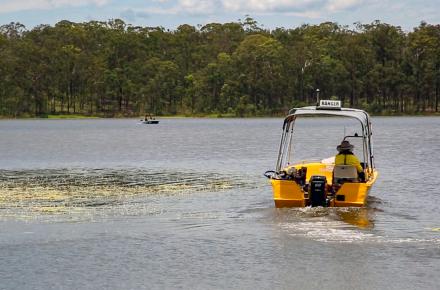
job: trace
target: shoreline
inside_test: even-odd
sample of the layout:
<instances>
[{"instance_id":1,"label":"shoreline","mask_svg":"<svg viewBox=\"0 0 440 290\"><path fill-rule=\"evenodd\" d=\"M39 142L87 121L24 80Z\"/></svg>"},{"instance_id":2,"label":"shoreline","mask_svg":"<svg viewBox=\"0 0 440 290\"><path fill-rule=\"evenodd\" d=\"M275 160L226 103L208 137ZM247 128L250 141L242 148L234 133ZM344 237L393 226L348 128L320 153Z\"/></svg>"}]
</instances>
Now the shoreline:
<instances>
[{"instance_id":1,"label":"shoreline","mask_svg":"<svg viewBox=\"0 0 440 290\"><path fill-rule=\"evenodd\" d=\"M143 119L143 116L114 116L110 117L95 115L67 114L60 115L48 115L43 117L39 117L33 116L32 117L22 116L16 117L0 116L0 120L61 120L90 119ZM226 114L213 114L199 115L201 114L187 115L180 114L176 115L172 115L154 116L158 119L181 119L185 118L208 119L240 119L263 118L284 118L286 115L272 116L268 115L256 116L238 116ZM428 113L399 114L370 114L371 117L440 117L440 112L432 112Z\"/></svg>"}]
</instances>

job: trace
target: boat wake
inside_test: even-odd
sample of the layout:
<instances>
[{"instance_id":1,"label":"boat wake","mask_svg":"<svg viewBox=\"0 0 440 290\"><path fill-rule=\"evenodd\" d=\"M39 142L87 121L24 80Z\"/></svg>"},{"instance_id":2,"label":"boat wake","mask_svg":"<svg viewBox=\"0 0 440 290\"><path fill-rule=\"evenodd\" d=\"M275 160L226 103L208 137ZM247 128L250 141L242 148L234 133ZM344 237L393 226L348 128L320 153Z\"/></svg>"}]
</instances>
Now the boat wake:
<instances>
[{"instance_id":1,"label":"boat wake","mask_svg":"<svg viewBox=\"0 0 440 290\"><path fill-rule=\"evenodd\" d=\"M319 242L332 243L360 243L383 244L411 244L413 243L440 246L440 238L436 237L429 238L401 237L389 237L380 235L377 231L373 230L374 225L373 218L375 209L369 208L301 208L289 209L288 211L280 210L277 217L280 228L286 233L291 236L305 238Z\"/></svg>"}]
</instances>

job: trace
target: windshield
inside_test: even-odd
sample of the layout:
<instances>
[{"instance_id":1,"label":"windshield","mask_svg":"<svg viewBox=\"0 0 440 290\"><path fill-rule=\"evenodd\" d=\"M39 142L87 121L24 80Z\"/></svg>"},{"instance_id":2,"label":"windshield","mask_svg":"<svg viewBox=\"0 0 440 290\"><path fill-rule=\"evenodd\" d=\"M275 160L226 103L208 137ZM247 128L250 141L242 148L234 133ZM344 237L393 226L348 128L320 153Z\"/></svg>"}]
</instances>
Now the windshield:
<instances>
[{"instance_id":1,"label":"windshield","mask_svg":"<svg viewBox=\"0 0 440 290\"><path fill-rule=\"evenodd\" d=\"M362 130L360 122L354 118L334 117L298 117L295 122L291 144L289 164L297 163L304 160L311 161L319 161L337 154L336 148L346 136L353 136L357 133L359 137L362 137ZM362 138L348 137L345 139L355 146L353 152L363 161L363 149Z\"/></svg>"}]
</instances>

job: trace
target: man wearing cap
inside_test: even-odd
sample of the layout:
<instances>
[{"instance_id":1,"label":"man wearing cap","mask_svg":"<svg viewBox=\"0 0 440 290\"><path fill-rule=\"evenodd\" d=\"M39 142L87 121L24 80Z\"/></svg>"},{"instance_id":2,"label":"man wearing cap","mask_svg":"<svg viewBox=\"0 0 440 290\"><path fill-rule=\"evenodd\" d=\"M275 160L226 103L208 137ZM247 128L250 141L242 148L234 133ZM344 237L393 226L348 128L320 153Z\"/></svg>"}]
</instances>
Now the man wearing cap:
<instances>
[{"instance_id":1,"label":"man wearing cap","mask_svg":"<svg viewBox=\"0 0 440 290\"><path fill-rule=\"evenodd\" d=\"M354 154L352 151L354 147L353 145L349 143L350 142L345 140L341 142L341 144L337 146L337 151L339 152L335 157L335 165L351 165L356 167L358 174L360 179L363 180L365 179L365 175L363 171L363 169L359 160Z\"/></svg>"}]
</instances>

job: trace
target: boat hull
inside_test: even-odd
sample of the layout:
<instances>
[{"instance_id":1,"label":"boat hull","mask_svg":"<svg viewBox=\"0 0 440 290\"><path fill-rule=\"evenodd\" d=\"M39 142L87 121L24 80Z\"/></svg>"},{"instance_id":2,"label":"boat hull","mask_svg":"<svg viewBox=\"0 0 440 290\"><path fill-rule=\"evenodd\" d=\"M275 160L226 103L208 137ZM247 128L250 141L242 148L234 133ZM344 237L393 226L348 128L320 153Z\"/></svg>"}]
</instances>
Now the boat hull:
<instances>
[{"instance_id":1,"label":"boat hull","mask_svg":"<svg viewBox=\"0 0 440 290\"><path fill-rule=\"evenodd\" d=\"M377 171L373 171L366 182L346 182L340 187L330 199L328 206L331 207L361 207L365 206L367 196L378 175ZM308 192L305 192L302 187L293 180L271 179L271 182L273 190L273 196L275 205L277 208L286 207L302 207L309 206ZM331 185L331 171L325 168L329 165L311 164L310 171L311 171L321 168L321 174L327 177Z\"/></svg>"}]
</instances>

